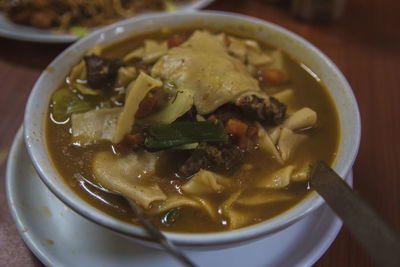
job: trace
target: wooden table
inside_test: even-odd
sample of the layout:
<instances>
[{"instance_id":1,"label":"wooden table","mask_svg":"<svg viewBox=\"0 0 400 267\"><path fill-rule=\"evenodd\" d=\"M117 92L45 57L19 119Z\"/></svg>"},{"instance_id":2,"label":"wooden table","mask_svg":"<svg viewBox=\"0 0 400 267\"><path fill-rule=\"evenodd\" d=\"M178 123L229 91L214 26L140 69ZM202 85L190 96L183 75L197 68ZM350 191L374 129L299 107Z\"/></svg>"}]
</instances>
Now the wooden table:
<instances>
[{"instance_id":1,"label":"wooden table","mask_svg":"<svg viewBox=\"0 0 400 267\"><path fill-rule=\"evenodd\" d=\"M354 166L354 188L396 231L400 232L400 156L400 119L397 117L400 113L400 34L399 1L348 0L343 16L337 21L329 23L310 23L295 19L284 5L269 4L265 1L241 1L217 0L206 9L221 10L240 13L267 20L282 26L300 35L315 45L331 58L342 71L350 83L358 100L362 123L362 139L358 157ZM41 264L24 244L17 231L7 205L5 191L5 173L6 157L14 136L23 121L24 107L33 84L47 64L66 47L66 45L34 44L0 38L0 205L0 266L41 266ZM346 230L342 229L333 244L315 266L375 266L369 258Z\"/></svg>"}]
</instances>

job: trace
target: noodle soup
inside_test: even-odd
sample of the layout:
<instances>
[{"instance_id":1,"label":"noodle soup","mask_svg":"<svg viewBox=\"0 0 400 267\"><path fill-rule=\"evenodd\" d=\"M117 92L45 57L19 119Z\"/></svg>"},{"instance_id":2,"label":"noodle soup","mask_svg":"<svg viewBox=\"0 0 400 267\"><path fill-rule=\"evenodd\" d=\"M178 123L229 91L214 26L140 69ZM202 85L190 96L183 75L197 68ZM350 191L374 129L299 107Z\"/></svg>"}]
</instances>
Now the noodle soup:
<instances>
[{"instance_id":1,"label":"noodle soup","mask_svg":"<svg viewBox=\"0 0 400 267\"><path fill-rule=\"evenodd\" d=\"M270 219L292 208L310 193L308 182L311 167L317 159L332 163L336 155L339 136L339 127L336 109L324 85L316 80L294 59L279 49L250 38L207 29L184 29L172 31L165 30L128 39L108 47L95 46L86 52L86 56L74 67L53 95L49 104L46 134L49 151L55 166L72 190L91 205L120 220L137 224L126 200L103 192L90 184L97 184L107 189L120 192L129 200L141 205L161 230L176 232L213 232L237 229Z\"/></svg>"}]
</instances>

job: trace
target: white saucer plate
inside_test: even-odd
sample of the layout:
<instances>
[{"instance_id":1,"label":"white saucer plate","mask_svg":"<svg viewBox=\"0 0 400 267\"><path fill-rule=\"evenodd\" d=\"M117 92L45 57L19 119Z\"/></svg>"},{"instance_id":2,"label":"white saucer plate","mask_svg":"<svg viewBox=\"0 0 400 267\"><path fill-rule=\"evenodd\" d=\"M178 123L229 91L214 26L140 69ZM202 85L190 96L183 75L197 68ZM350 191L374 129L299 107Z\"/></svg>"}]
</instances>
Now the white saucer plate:
<instances>
[{"instance_id":1,"label":"white saucer plate","mask_svg":"<svg viewBox=\"0 0 400 267\"><path fill-rule=\"evenodd\" d=\"M139 245L78 215L56 198L41 181L30 162L29 156L26 151L21 128L15 138L8 160L6 176L6 187L9 206L19 232L24 241L34 254L47 266L161 266L165 267L178 265L176 261L164 251ZM186 255L199 266L245 266L249 267L258 266L310 266L322 256L334 240L341 229L342 223L334 213L324 204L318 209L290 227L273 235L245 245L227 249L208 251L185 251ZM352 184L352 172L346 179L348 183Z\"/></svg>"},{"instance_id":2,"label":"white saucer plate","mask_svg":"<svg viewBox=\"0 0 400 267\"><path fill-rule=\"evenodd\" d=\"M51 30L44 29L40 29L35 27L23 25L16 24L9 20L4 13L0 13L0 37L4 37L17 40L36 42L45 43L71 43L77 40L79 38L73 34L63 33L56 33ZM188 11L200 9L210 4L214 0L200 0L192 2L180 4L178 5L179 11ZM143 13L136 16L127 19L125 20L130 20L135 19L144 15L151 14L149 13ZM97 27L93 29L100 29Z\"/></svg>"}]
</instances>

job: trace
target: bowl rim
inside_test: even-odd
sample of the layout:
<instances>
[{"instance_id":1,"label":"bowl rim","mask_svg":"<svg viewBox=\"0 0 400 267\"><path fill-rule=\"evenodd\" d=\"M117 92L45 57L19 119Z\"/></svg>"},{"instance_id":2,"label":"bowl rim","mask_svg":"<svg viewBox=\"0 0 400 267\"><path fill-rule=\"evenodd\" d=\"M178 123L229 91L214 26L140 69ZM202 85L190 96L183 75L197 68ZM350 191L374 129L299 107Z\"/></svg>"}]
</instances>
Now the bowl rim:
<instances>
[{"instance_id":1,"label":"bowl rim","mask_svg":"<svg viewBox=\"0 0 400 267\"><path fill-rule=\"evenodd\" d=\"M241 14L217 11L187 11L170 14L162 14L150 15L133 20L120 22L98 30L92 33L71 45L55 58L46 68L50 68L60 62L73 48L78 48L84 44L104 37L104 33L110 32L128 24L139 23L148 20L153 20L157 21L170 18L183 17L220 17L228 20L232 19L265 26L286 35L297 42L305 46L336 73L352 105L352 110L354 114L354 131L352 135L351 149L348 153L350 158L339 171L340 176L345 177L354 163L358 152L361 136L361 121L357 102L353 92L347 80L338 68L328 57L312 44L296 34L276 24L256 18ZM322 205L324 201L316 192L312 192L298 204L283 213L263 222L234 230L208 233L181 233L163 232L170 240L178 245L188 247L200 247L219 246L229 244L237 244L268 235L287 227L302 218ZM33 126L29 118L31 110L34 105L35 94L39 93L42 82L46 80L46 74L45 70L36 82L29 97L26 107L24 121L24 138L28 153L39 176L46 185L60 200L79 214L100 225L123 235L132 237L145 242L152 242L142 228L137 226L120 221L91 206L87 209L87 205L81 205L75 200L68 197L63 190L47 178L46 171L41 165L41 161L33 143L33 139L30 135ZM297 214L288 216L289 212L304 204L308 200L307 208ZM47 144L45 149L48 154ZM80 201L84 200L76 196Z\"/></svg>"}]
</instances>

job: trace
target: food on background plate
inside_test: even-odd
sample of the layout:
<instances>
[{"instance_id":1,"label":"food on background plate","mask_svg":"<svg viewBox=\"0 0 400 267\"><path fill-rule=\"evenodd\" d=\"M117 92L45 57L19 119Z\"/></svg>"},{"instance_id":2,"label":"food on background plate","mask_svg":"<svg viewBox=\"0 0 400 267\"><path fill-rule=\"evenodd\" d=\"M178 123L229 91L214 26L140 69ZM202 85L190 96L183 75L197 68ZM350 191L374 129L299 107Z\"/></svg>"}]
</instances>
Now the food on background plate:
<instances>
[{"instance_id":1,"label":"food on background plate","mask_svg":"<svg viewBox=\"0 0 400 267\"><path fill-rule=\"evenodd\" d=\"M66 182L81 197L105 213L125 221L136 223L126 200L103 192L91 184L95 183L110 190L117 191L141 206L161 230L179 232L211 232L235 229L264 221L285 212L305 198L310 191L308 180L312 163L318 159L333 162L337 148L339 128L336 110L325 88L297 62L279 49L249 38L209 29L182 30L164 30L132 38L105 48L98 46L92 47L70 72L51 98L46 134L48 146L53 162Z\"/></svg>"},{"instance_id":2,"label":"food on background plate","mask_svg":"<svg viewBox=\"0 0 400 267\"><path fill-rule=\"evenodd\" d=\"M0 0L0 10L4 11L9 19L18 24L27 25L43 29L54 29L55 32L65 33L66 32L82 37L88 32L89 28L107 25L122 19L134 16L145 12L164 11L170 12L178 10L178 4L193 2L197 0L65 0Z\"/></svg>"}]
</instances>

